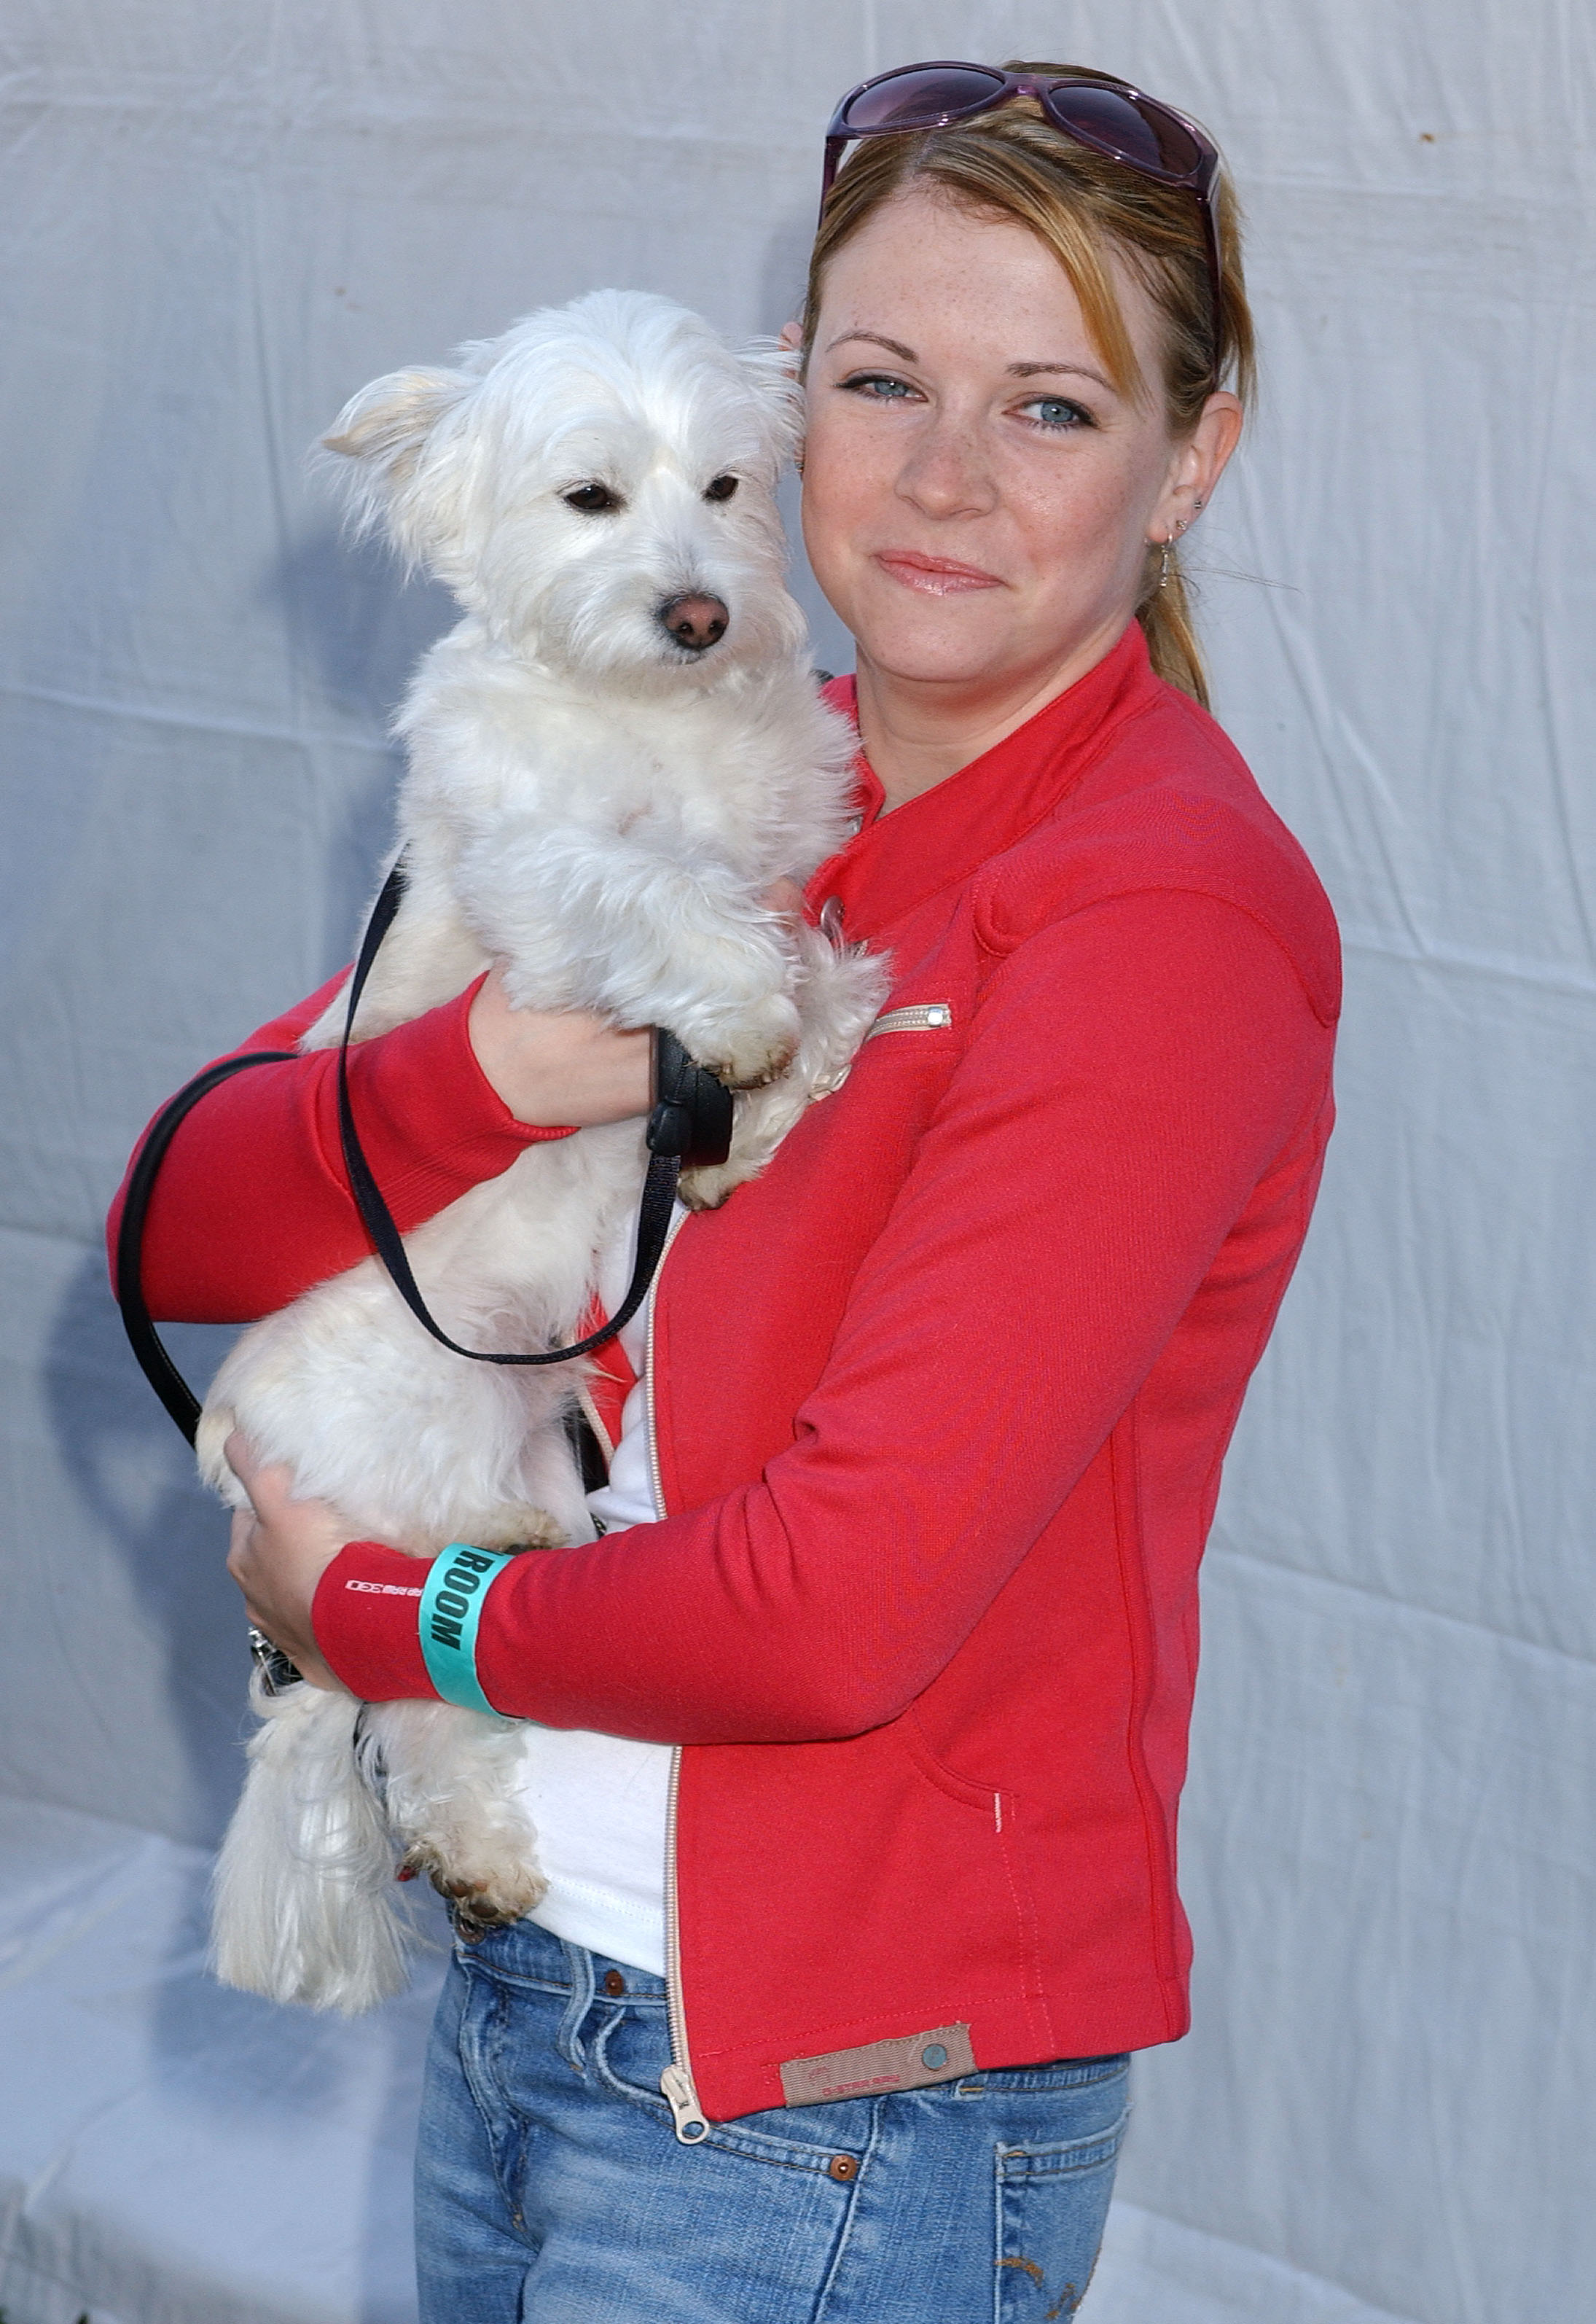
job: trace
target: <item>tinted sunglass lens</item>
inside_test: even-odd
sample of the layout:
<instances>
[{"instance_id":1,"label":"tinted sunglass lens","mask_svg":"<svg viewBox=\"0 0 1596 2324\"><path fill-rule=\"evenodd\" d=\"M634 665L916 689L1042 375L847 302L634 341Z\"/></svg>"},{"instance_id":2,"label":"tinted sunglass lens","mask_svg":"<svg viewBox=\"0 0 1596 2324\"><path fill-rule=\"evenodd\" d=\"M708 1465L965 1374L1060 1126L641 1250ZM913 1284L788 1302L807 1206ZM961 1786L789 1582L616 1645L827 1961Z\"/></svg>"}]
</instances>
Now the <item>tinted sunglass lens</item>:
<instances>
[{"instance_id":1,"label":"tinted sunglass lens","mask_svg":"<svg viewBox=\"0 0 1596 2324\"><path fill-rule=\"evenodd\" d=\"M1200 148L1180 123L1160 108L1143 110L1130 97L1112 89L1073 85L1050 90L1045 103L1059 123L1093 147L1156 177L1188 178L1201 161Z\"/></svg>"},{"instance_id":2,"label":"tinted sunglass lens","mask_svg":"<svg viewBox=\"0 0 1596 2324\"><path fill-rule=\"evenodd\" d=\"M932 124L941 116L973 112L991 101L1004 87L1002 75L970 67L931 67L905 71L862 90L848 102L841 126L857 132Z\"/></svg>"}]
</instances>

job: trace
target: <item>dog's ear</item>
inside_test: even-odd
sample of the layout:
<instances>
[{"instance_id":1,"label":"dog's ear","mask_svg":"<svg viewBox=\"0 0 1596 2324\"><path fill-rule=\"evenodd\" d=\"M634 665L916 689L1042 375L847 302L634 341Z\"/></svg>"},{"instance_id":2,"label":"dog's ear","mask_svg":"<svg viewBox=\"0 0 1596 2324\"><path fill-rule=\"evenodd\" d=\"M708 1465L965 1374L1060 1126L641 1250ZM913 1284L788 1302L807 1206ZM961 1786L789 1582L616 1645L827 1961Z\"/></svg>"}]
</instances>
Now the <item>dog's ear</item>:
<instances>
[{"instance_id":1,"label":"dog's ear","mask_svg":"<svg viewBox=\"0 0 1596 2324\"><path fill-rule=\"evenodd\" d=\"M354 465L343 479L353 522L361 532L382 528L411 562L429 562L457 528L460 461L450 456L454 431L448 424L480 383L469 373L441 369L417 369L390 374L371 383L351 398L321 443L324 450Z\"/></svg>"},{"instance_id":2,"label":"dog's ear","mask_svg":"<svg viewBox=\"0 0 1596 2324\"><path fill-rule=\"evenodd\" d=\"M788 459L796 456L802 439L803 419L803 393L798 376L799 350L780 341L764 338L748 343L738 350L739 364L755 390L766 418L774 470L779 472Z\"/></svg>"}]
</instances>

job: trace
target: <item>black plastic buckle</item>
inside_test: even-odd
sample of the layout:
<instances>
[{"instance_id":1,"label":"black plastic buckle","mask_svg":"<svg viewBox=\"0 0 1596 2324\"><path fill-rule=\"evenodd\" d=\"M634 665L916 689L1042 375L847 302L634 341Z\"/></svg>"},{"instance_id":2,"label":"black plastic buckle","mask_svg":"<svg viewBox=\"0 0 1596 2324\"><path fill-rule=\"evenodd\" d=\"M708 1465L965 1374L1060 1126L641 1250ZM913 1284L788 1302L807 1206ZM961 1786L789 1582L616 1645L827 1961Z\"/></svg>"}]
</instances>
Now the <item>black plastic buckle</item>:
<instances>
[{"instance_id":1,"label":"black plastic buckle","mask_svg":"<svg viewBox=\"0 0 1596 2324\"><path fill-rule=\"evenodd\" d=\"M652 1153L678 1157L684 1169L719 1165L728 1159L733 1120L732 1094L715 1075L697 1065L676 1038L657 1027L655 1030L654 1072L655 1104L647 1123L647 1145Z\"/></svg>"}]
</instances>

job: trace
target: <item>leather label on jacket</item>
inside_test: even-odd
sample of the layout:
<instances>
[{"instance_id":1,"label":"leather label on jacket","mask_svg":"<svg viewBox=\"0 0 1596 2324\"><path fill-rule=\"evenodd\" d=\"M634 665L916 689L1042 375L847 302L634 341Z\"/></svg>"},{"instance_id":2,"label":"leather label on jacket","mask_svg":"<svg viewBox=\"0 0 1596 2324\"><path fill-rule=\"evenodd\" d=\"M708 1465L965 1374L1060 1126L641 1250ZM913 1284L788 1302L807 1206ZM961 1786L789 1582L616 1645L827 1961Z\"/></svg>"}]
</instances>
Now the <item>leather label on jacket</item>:
<instances>
[{"instance_id":1,"label":"leather label on jacket","mask_svg":"<svg viewBox=\"0 0 1596 2324\"><path fill-rule=\"evenodd\" d=\"M915 2089L946 2081L977 2070L967 2024L960 2024L822 2055L784 2061L779 2068L786 2106L794 2107L892 2090Z\"/></svg>"}]
</instances>

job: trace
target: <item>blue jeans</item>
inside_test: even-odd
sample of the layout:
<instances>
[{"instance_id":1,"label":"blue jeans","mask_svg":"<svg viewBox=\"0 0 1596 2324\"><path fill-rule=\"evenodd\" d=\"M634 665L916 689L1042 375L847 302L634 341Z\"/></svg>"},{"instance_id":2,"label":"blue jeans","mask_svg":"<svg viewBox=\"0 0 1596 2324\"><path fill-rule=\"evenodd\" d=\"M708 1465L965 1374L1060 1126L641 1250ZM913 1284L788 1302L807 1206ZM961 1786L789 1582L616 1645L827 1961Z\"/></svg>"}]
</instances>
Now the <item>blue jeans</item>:
<instances>
[{"instance_id":1,"label":"blue jeans","mask_svg":"<svg viewBox=\"0 0 1596 2324\"><path fill-rule=\"evenodd\" d=\"M417 2227L422 2324L1041 2324L1074 2316L1095 2263L1127 2112L1128 2060L1121 2056L985 2072L930 2089L757 2113L719 2126L696 2147L677 2142L658 2080L670 2054L663 1981L556 1939L525 1921L456 1951L434 2028L418 2145Z\"/></svg>"}]
</instances>

